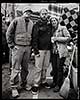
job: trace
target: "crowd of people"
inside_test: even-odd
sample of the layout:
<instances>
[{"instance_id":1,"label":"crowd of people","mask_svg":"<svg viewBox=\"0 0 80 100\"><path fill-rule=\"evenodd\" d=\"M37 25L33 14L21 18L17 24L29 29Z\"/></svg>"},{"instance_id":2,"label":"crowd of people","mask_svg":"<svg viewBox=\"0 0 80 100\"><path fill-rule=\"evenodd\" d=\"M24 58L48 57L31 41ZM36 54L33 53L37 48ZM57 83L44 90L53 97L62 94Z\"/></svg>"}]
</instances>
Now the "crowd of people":
<instances>
[{"instance_id":1,"label":"crowd of people","mask_svg":"<svg viewBox=\"0 0 80 100\"><path fill-rule=\"evenodd\" d=\"M68 50L67 45L71 39L70 33L69 32L65 26L61 26L58 18L54 16L50 16L50 18L48 18L48 10L44 8L40 10L40 19L38 20L34 23L33 22L30 18L31 14L31 10L30 9L26 9L23 11L23 15L20 17L15 18L10 24L6 32L6 38L8 46L11 51L12 56L11 59L11 69L10 82L12 90L12 96L15 97L19 96L19 93L17 87L18 87L19 79L19 75L18 75L21 69L21 86L22 88L27 90L31 90L33 94L35 94L39 92L40 85L46 88L53 88L54 93L55 92L59 92L64 80L63 67L69 65L68 57L70 56ZM31 86L27 83L28 69L28 65L30 57L31 51L32 49L34 54L35 59L33 81L33 85ZM51 73L50 73L53 78L53 81L51 85L48 84L46 77L46 73L50 63L52 64L52 69Z\"/></svg>"}]
</instances>

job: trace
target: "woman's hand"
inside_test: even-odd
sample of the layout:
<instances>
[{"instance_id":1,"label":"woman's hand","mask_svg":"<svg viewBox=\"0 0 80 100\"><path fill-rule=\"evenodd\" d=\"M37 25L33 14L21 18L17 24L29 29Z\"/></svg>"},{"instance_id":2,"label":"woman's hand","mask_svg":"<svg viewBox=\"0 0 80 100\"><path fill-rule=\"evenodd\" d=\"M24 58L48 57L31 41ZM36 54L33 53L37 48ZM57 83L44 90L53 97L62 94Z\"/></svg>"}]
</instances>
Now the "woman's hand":
<instances>
[{"instance_id":1,"label":"woman's hand","mask_svg":"<svg viewBox=\"0 0 80 100\"><path fill-rule=\"evenodd\" d=\"M53 44L56 40L57 42L57 37L51 37L51 41Z\"/></svg>"}]
</instances>

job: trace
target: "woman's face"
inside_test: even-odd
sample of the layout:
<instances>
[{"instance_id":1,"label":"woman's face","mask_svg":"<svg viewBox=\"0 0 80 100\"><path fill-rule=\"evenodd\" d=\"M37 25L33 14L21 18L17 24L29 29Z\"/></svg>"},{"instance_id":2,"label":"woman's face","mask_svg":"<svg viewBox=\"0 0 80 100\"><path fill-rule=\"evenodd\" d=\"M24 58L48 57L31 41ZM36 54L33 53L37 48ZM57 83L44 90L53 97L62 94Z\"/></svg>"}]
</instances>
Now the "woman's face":
<instances>
[{"instance_id":1,"label":"woman's face","mask_svg":"<svg viewBox=\"0 0 80 100\"><path fill-rule=\"evenodd\" d=\"M57 27L58 26L58 22L56 18L51 18L51 22L53 27Z\"/></svg>"}]
</instances>

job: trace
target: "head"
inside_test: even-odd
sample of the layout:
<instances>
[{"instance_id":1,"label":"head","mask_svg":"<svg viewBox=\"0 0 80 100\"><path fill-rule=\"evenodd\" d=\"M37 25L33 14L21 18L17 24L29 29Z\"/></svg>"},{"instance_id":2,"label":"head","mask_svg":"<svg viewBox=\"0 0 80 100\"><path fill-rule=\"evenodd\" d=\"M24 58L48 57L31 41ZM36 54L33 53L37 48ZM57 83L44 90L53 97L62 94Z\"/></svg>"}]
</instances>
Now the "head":
<instances>
[{"instance_id":1,"label":"head","mask_svg":"<svg viewBox=\"0 0 80 100\"><path fill-rule=\"evenodd\" d=\"M53 27L56 27L54 28L58 27L59 22L57 18L56 17L52 17L51 16L50 21Z\"/></svg>"},{"instance_id":2,"label":"head","mask_svg":"<svg viewBox=\"0 0 80 100\"><path fill-rule=\"evenodd\" d=\"M30 16L32 12L30 9L25 9L23 12L23 17L28 18L30 18Z\"/></svg>"},{"instance_id":3,"label":"head","mask_svg":"<svg viewBox=\"0 0 80 100\"><path fill-rule=\"evenodd\" d=\"M48 10L43 8L43 9L40 10L40 17L44 20L46 20L48 16Z\"/></svg>"}]
</instances>

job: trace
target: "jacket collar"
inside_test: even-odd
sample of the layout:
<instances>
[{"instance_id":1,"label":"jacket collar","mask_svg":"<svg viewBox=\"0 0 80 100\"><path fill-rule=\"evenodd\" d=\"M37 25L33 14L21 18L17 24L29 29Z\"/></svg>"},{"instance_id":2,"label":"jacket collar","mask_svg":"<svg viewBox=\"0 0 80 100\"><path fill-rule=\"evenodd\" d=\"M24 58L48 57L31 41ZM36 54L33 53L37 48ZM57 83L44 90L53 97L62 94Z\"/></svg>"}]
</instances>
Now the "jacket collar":
<instances>
[{"instance_id":1,"label":"jacket collar","mask_svg":"<svg viewBox=\"0 0 80 100\"><path fill-rule=\"evenodd\" d=\"M40 25L47 24L48 20L45 20L45 21L41 19L40 18L39 23Z\"/></svg>"}]
</instances>

